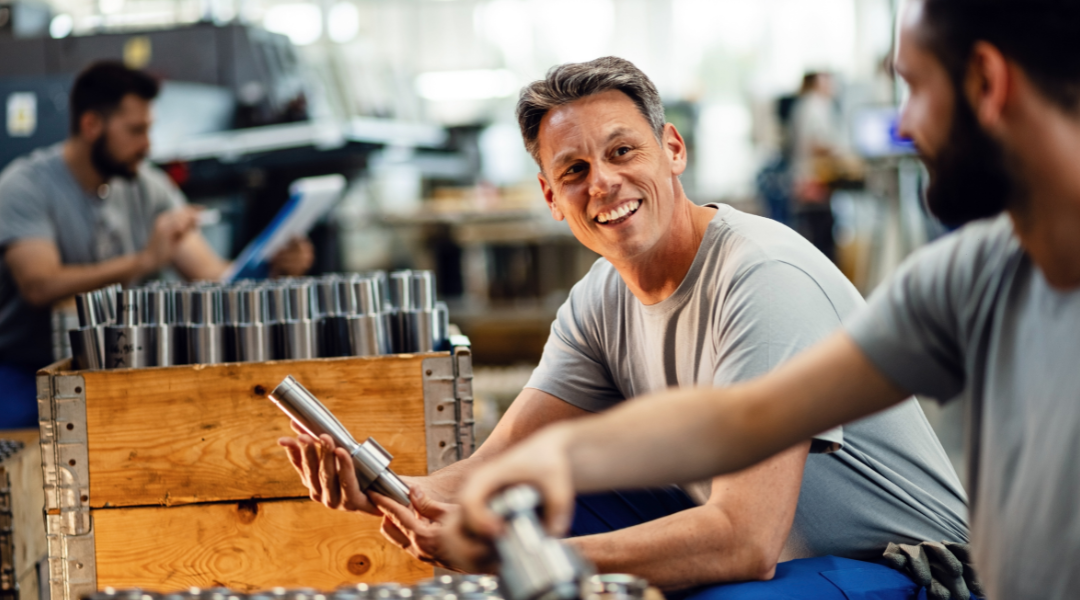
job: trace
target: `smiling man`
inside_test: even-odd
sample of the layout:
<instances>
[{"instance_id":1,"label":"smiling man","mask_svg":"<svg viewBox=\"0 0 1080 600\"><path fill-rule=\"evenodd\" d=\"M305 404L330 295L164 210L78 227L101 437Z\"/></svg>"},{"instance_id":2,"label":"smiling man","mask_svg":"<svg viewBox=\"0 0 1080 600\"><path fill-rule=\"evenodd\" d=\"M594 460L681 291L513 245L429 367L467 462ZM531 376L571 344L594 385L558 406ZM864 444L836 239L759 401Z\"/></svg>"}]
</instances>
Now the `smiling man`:
<instances>
[{"instance_id":1,"label":"smiling man","mask_svg":"<svg viewBox=\"0 0 1080 600\"><path fill-rule=\"evenodd\" d=\"M997 600L1062 600L1080 598L1080 369L1080 169L1080 6L1073 0L911 0L904 9L896 58L897 70L911 86L899 130L914 141L932 176L927 198L930 208L947 223L964 227L915 254L841 331L767 376L729 388L672 391L635 401L606 414L546 429L477 471L459 494L464 527L448 527L446 544L468 546L466 531L495 535L500 525L485 505L491 494L508 485L527 481L543 488L550 528L563 531L577 491L650 485L738 471L836 424L891 410L912 391L966 404L969 472L973 497L972 554L988 597Z\"/></svg>"},{"instance_id":2,"label":"smiling man","mask_svg":"<svg viewBox=\"0 0 1080 600\"><path fill-rule=\"evenodd\" d=\"M439 548L439 530L464 476L544 425L603 411L629 398L673 387L732 384L764 374L836 329L863 303L858 293L820 252L788 227L720 205L697 206L687 198L679 179L687 164L687 147L675 126L665 123L662 103L651 81L627 60L606 57L588 63L560 65L522 91L517 112L526 146L540 167L539 182L553 218L567 221L576 238L603 257L577 285L559 311L538 368L493 433L473 457L425 478L409 479L417 514L374 495L385 517L384 532L420 558L455 565L455 558ZM879 558L888 542L967 541L965 494L918 404L911 399L892 410L852 426L820 433L754 468L714 479L700 504L679 487L579 497L572 542L602 571L633 573L668 591L717 582L770 579L779 560L826 555L863 559ZM376 510L357 487L347 452L329 453L333 442L302 437L281 440L316 501L347 510ZM675 449L656 445L651 450L663 455Z\"/></svg>"}]
</instances>

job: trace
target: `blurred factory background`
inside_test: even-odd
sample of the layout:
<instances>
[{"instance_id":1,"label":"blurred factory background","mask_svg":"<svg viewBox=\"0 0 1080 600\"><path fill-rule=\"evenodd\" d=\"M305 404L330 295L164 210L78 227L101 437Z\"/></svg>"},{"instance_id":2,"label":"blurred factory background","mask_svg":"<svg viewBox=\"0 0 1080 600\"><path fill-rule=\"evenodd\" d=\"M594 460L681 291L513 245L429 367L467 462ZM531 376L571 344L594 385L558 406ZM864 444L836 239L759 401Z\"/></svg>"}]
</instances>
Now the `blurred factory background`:
<instances>
[{"instance_id":1,"label":"blurred factory background","mask_svg":"<svg viewBox=\"0 0 1080 600\"><path fill-rule=\"evenodd\" d=\"M18 156L66 137L67 91L76 72L97 59L112 58L154 74L166 82L156 106L152 156L194 202L220 210L222 219L204 231L220 255L234 258L287 200L289 183L303 177L340 172L349 180L348 191L331 216L314 231L316 273L414 267L433 269L454 321L473 341L476 362L492 367L477 373L477 400L504 406L519 391L542 349L556 309L596 258L547 214L536 180L536 168L523 148L513 112L517 91L555 64L617 54L634 62L653 79L665 101L669 117L689 142L691 166L683 180L690 198L698 203L723 202L788 222L826 249L865 295L905 256L941 232L919 202L922 168L892 130L904 90L888 69L895 0L210 0L6 0L0 3L0 92L7 118L0 132L0 169ZM801 127L817 136L810 163L794 129ZM939 431L946 446L959 445L959 432ZM488 410L488 428L499 411Z\"/></svg>"}]
</instances>

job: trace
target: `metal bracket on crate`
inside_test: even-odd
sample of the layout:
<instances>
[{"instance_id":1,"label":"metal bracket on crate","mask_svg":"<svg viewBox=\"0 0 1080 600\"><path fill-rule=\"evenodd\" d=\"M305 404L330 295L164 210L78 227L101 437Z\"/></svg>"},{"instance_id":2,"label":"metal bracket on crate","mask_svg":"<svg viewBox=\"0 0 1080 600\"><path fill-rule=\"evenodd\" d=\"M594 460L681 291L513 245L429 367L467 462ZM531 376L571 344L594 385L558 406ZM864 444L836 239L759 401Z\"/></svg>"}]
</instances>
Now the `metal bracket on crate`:
<instances>
[{"instance_id":1,"label":"metal bracket on crate","mask_svg":"<svg viewBox=\"0 0 1080 600\"><path fill-rule=\"evenodd\" d=\"M453 346L454 371L455 375L454 394L456 401L457 439L459 450L459 460L470 457L475 449L475 426L473 396L473 375L471 350L467 337L463 340L454 340L460 343Z\"/></svg>"},{"instance_id":2,"label":"metal bracket on crate","mask_svg":"<svg viewBox=\"0 0 1080 600\"><path fill-rule=\"evenodd\" d=\"M428 464L428 473L436 471L472 454L474 439L471 354L466 337L463 344L455 343L450 356L423 359L422 365Z\"/></svg>"},{"instance_id":3,"label":"metal bracket on crate","mask_svg":"<svg viewBox=\"0 0 1080 600\"><path fill-rule=\"evenodd\" d=\"M81 375L52 375L38 374L37 383L41 453L45 496L44 514L49 556L49 587L52 600L76 600L97 591L94 536L89 503L89 475L87 442L85 380Z\"/></svg>"}]
</instances>

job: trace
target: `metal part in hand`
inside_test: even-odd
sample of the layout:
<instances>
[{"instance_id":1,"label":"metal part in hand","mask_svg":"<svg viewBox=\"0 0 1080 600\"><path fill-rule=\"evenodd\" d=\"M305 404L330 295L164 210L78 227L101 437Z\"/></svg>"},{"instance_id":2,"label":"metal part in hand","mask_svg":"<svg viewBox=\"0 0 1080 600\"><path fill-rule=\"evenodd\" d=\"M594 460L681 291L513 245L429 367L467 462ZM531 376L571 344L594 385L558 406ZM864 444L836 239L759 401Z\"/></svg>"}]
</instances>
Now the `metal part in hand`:
<instances>
[{"instance_id":1,"label":"metal part in hand","mask_svg":"<svg viewBox=\"0 0 1080 600\"><path fill-rule=\"evenodd\" d=\"M592 567L570 547L546 534L540 521L539 512L541 498L537 490L530 486L521 485L509 488L491 500L489 507L506 521L506 533L494 541L501 563L501 575L505 596L511 600L570 600L581 597L582 583L593 571Z\"/></svg>"},{"instance_id":2,"label":"metal part in hand","mask_svg":"<svg viewBox=\"0 0 1080 600\"><path fill-rule=\"evenodd\" d=\"M405 506L410 506L409 489L389 467L392 456L371 437L363 443L358 443L344 426L315 396L289 375L268 395L270 399L310 435L317 438L324 434L330 435L336 445L347 450L351 454L361 488L365 491L371 489L392 499Z\"/></svg>"}]
</instances>

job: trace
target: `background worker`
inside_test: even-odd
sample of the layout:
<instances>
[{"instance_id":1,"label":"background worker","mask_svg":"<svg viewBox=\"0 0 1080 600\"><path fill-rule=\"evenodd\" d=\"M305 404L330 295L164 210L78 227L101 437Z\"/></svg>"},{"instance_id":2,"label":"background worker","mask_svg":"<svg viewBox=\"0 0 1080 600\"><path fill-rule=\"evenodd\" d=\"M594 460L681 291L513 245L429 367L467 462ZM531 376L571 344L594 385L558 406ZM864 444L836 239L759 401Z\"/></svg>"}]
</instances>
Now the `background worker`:
<instances>
[{"instance_id":1,"label":"background worker","mask_svg":"<svg viewBox=\"0 0 1080 600\"><path fill-rule=\"evenodd\" d=\"M1075 167L1080 138L1080 5L1066 0L998 0L994 1L912 0L903 12L895 68L911 87L901 120L901 134L913 140L932 175L927 204L947 225L971 224L916 254L845 328L768 376L726 389L682 390L636 400L606 414L546 429L476 471L460 495L464 521L446 541L462 556L485 548L468 549L473 532L494 535L500 525L484 506L490 494L510 484L530 481L543 489L550 528L564 532L569 524L575 491L654 485L737 471L835 425L886 410L912 392L967 402L973 557L988 598L1010 600L1076 598L1080 587L1080 511L1080 370L1080 172Z\"/></svg>"},{"instance_id":2,"label":"background worker","mask_svg":"<svg viewBox=\"0 0 1080 600\"><path fill-rule=\"evenodd\" d=\"M188 280L214 280L222 277L229 263L215 254L198 230L198 209L187 205L183 195L164 173L144 162L150 151L151 103L158 94L159 84L150 76L117 63L105 62L90 66L75 79L70 98L70 136L66 141L40 150L9 165L0 175L0 390L0 429L36 426L37 415L33 371L52 362L50 307L57 301L113 283L131 284L171 266ZM297 239L274 258L275 273L297 275L306 272L314 260L310 242Z\"/></svg>"},{"instance_id":3,"label":"background worker","mask_svg":"<svg viewBox=\"0 0 1080 600\"><path fill-rule=\"evenodd\" d=\"M612 57L557 67L522 91L517 111L525 143L541 170L538 178L553 218L567 221L577 240L603 256L574 288L556 318L539 367L486 442L469 458L426 478L408 478L418 513L376 496L387 536L419 558L454 565L454 558L438 545L440 524L465 475L544 425L600 412L645 391L742 381L763 374L836 329L863 300L840 272L805 240L783 225L720 205L697 206L687 198L679 179L687 164L687 147L675 126L666 123L659 95L649 78L628 61ZM950 464L914 399L892 411L846 429L821 432L758 467L708 482L700 505L678 488L581 497L572 542L603 571L634 573L669 591L726 581L770 579L779 560L824 555L877 559L889 541L966 540L965 497ZM304 436L282 440L313 498L335 509L376 511L357 486L347 452Z\"/></svg>"}]
</instances>

